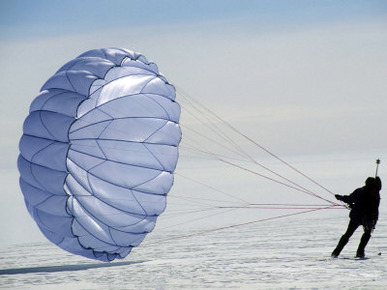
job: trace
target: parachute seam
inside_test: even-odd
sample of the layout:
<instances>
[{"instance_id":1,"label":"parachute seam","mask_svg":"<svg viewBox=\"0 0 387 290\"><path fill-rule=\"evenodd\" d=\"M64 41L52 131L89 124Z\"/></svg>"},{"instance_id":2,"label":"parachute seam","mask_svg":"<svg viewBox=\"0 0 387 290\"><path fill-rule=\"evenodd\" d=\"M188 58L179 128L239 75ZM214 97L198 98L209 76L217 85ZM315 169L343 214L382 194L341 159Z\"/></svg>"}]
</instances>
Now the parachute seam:
<instances>
[{"instance_id":1,"label":"parachute seam","mask_svg":"<svg viewBox=\"0 0 387 290\"><path fill-rule=\"evenodd\" d=\"M89 60L93 58L102 60L103 61L107 61L111 63L113 67L114 66L116 65L110 60L106 58L103 58L95 56L85 56L83 57L78 57L72 60L74 62L64 71L71 71L74 66L82 61L87 60ZM88 70L84 70L92 74L94 74ZM100 76L94 75L98 78Z\"/></svg>"},{"instance_id":2,"label":"parachute seam","mask_svg":"<svg viewBox=\"0 0 387 290\"><path fill-rule=\"evenodd\" d=\"M69 143L69 136L68 136L66 141L62 141L55 137L48 129L48 128L43 121L42 116L42 114L43 112L53 114L57 114L65 117L69 120L74 118L75 117L71 116L57 112L48 110L36 110L38 111L34 111L30 112L35 114L34 115L38 114L42 125L46 130L47 132L51 137L52 138L41 137L43 136L32 135L27 133L23 133L23 135L30 136L43 139L55 141L63 143ZM70 123L69 128L72 126L73 122Z\"/></svg>"},{"instance_id":3,"label":"parachute seam","mask_svg":"<svg viewBox=\"0 0 387 290\"><path fill-rule=\"evenodd\" d=\"M167 125L168 121L169 122L167 119L166 121L162 126L157 129L146 138L143 140L145 141L152 137L154 135Z\"/></svg>"},{"instance_id":4,"label":"parachute seam","mask_svg":"<svg viewBox=\"0 0 387 290\"><path fill-rule=\"evenodd\" d=\"M131 192L133 197L136 201L138 205L139 205L146 215L147 216L153 216L157 217L159 215L149 215L148 213L142 205L138 200L134 193L132 192Z\"/></svg>"},{"instance_id":5,"label":"parachute seam","mask_svg":"<svg viewBox=\"0 0 387 290\"><path fill-rule=\"evenodd\" d=\"M70 149L70 150L78 153L81 154L99 159L103 161L103 162L107 161L118 164L127 165L131 166L136 167L153 170L157 171L161 171L170 172L164 169L166 168L158 169L141 165L137 165L132 163L128 163L117 161L110 159L105 156L105 158L100 157L90 154L80 151L74 149ZM93 167L88 170L90 170L94 168L96 166L93 166ZM156 157L155 159L160 163ZM103 163L98 164L99 165ZM163 167L161 164L161 167ZM140 142L139 144L141 144ZM149 152L149 149L148 150Z\"/></svg>"},{"instance_id":6,"label":"parachute seam","mask_svg":"<svg viewBox=\"0 0 387 290\"><path fill-rule=\"evenodd\" d=\"M166 109L158 102L146 94L142 94L142 96L143 96L148 99L149 99L153 102L157 104L165 113L168 117L169 121L171 118ZM157 95L158 96L164 97L165 96ZM172 99L171 101L173 102Z\"/></svg>"},{"instance_id":7,"label":"parachute seam","mask_svg":"<svg viewBox=\"0 0 387 290\"><path fill-rule=\"evenodd\" d=\"M151 100L155 103L160 107L161 107L168 117L168 120L175 123L177 122L173 121L168 113L162 105L151 97L152 96L158 96L172 102L172 103L176 103L175 101L165 97L165 96L157 94L145 93L147 94L141 93L132 93L134 94L129 94L121 96L121 97L110 100L104 103L98 105L98 106L95 107L98 108L102 106L107 106L108 108L113 109L113 108L109 106L110 103L114 101L126 98L143 97ZM121 114L124 113L116 109L113 110ZM103 110L99 110L104 113L109 114ZM82 117L88 114L90 111L85 114ZM162 118L155 118L158 119L164 119ZM141 107L145 108L145 105ZM149 109L148 112L150 111ZM132 117L127 117L130 118Z\"/></svg>"},{"instance_id":8,"label":"parachute seam","mask_svg":"<svg viewBox=\"0 0 387 290\"><path fill-rule=\"evenodd\" d=\"M139 144L141 143L149 145L159 145L171 147L177 148L178 146L165 143L161 143L143 142L145 141L140 142L127 140L119 139L111 139L99 138L99 140L104 141L115 141L127 143L134 143ZM95 138L73 138L72 141L76 141L91 140L98 140ZM48 139L46 140L50 140L52 139ZM85 146L87 145L82 145ZM44 137L43 139L45 139ZM59 140L58 142L60 142Z\"/></svg>"},{"instance_id":9,"label":"parachute seam","mask_svg":"<svg viewBox=\"0 0 387 290\"><path fill-rule=\"evenodd\" d=\"M117 244L113 244L105 241L97 237L92 233L82 224L75 218L74 218L78 224L78 225L82 227L85 232L89 234L88 235L101 242L110 246L116 247L116 250L118 250L123 247L125 248L131 246L118 246ZM94 252L99 253L111 254L109 252L105 251L97 251L90 247L87 247L82 244L78 239L84 236L79 236L74 234L75 237L77 237L79 245L81 245L82 248L92 250L94 255L96 256L94 253Z\"/></svg>"},{"instance_id":10,"label":"parachute seam","mask_svg":"<svg viewBox=\"0 0 387 290\"><path fill-rule=\"evenodd\" d=\"M37 190L43 191L49 193L52 193L48 191L46 190L48 189L42 188L36 187L36 186L30 183L23 178L21 176L21 180L30 186ZM66 196L62 194L57 194L53 193L51 194L54 196Z\"/></svg>"},{"instance_id":11,"label":"parachute seam","mask_svg":"<svg viewBox=\"0 0 387 290\"><path fill-rule=\"evenodd\" d=\"M164 84L169 85L171 85L160 77L162 76L158 74L155 74L155 77L147 82L141 90L140 92L141 94L145 94L147 93L143 93L143 90L147 87L149 83L156 79L160 79ZM159 96L164 97L171 100L167 95L164 95L158 94ZM174 101L173 99L172 101Z\"/></svg>"},{"instance_id":12,"label":"parachute seam","mask_svg":"<svg viewBox=\"0 0 387 290\"><path fill-rule=\"evenodd\" d=\"M163 172L164 172L166 171L161 171L158 175L144 182L133 187L132 188L136 190L136 188L145 184L155 179L160 176ZM167 194L168 193L164 193L165 197Z\"/></svg>"},{"instance_id":13,"label":"parachute seam","mask_svg":"<svg viewBox=\"0 0 387 290\"><path fill-rule=\"evenodd\" d=\"M137 59L134 59L127 57L123 59L121 63L121 67L129 67L129 65L124 65L126 64L125 62L129 59L131 61L142 64L145 67L141 67L133 66L134 67L145 70L146 71L158 76L160 74L158 74L150 68L147 68L151 66L151 65L155 65L158 72L158 68L156 64L152 62L145 63Z\"/></svg>"},{"instance_id":14,"label":"parachute seam","mask_svg":"<svg viewBox=\"0 0 387 290\"><path fill-rule=\"evenodd\" d=\"M123 66L114 66L107 71L103 78L99 78L95 80L90 84L89 93L89 97L96 92L102 90L103 87L116 81L122 79L126 77L128 77L128 75L123 75L114 79L107 81L106 78L107 75L112 69L121 67ZM93 83L97 81L98 80L104 80L105 82L103 86L101 86L90 94L90 89ZM152 77L150 76L154 77L149 81L151 81L158 77L157 76L154 72L151 72L151 74L140 73L134 74L129 75L132 76L143 76L141 75ZM142 89L140 92L141 93ZM138 94L140 93L135 93Z\"/></svg>"},{"instance_id":15,"label":"parachute seam","mask_svg":"<svg viewBox=\"0 0 387 290\"><path fill-rule=\"evenodd\" d=\"M41 212L37 209L35 209L35 212L36 214L39 218L40 223L37 223L39 227L39 228L44 227L46 231L47 230L51 232L51 233L55 233L54 232L46 223L44 223L42 218L40 218L40 214L38 213ZM63 243L64 238L63 236L61 243L62 241Z\"/></svg>"},{"instance_id":16,"label":"parachute seam","mask_svg":"<svg viewBox=\"0 0 387 290\"><path fill-rule=\"evenodd\" d=\"M151 93L143 93L139 92L141 93L137 93L127 94L122 96L118 98L112 99L102 104L100 104L96 107L100 107L101 106L117 100L128 97L142 96L147 97L153 100L150 96L158 96L162 98L165 98L165 96L159 94ZM174 100L167 98L169 101L174 102L175 102Z\"/></svg>"},{"instance_id":17,"label":"parachute seam","mask_svg":"<svg viewBox=\"0 0 387 290\"><path fill-rule=\"evenodd\" d=\"M89 71L86 71L91 75L97 78L93 81L91 83L88 90L89 91L88 95L83 95L76 91L67 74L67 72L72 70L67 69L65 72L66 77L71 85L73 89L74 90L71 90L63 88L55 87L51 87L44 90L48 90L55 89L76 93L79 95L87 97L86 98L86 99L90 98L91 94L90 93L90 89L94 82L98 80L102 80L106 81L106 77L107 75L110 71L111 70L115 68L121 67L123 66L117 65L116 65L112 62L115 65L113 66L107 70L103 77L98 77L100 76L96 75ZM151 74L142 73L132 74L130 75L133 76L141 76L141 75L153 77L150 81L148 81L140 92L140 94L147 84L155 79L160 78L158 79L162 80L165 84L172 85L167 82L166 82L161 78L159 74L157 74L151 70L148 70L144 68L140 68L138 69L143 69ZM128 75L124 75L106 82L104 86L118 80L123 78L128 77ZM93 92L93 94L97 91L102 89L103 85ZM168 96L160 95L161 94L158 95L169 99ZM105 59L109 61L111 60L107 59Z\"/></svg>"},{"instance_id":18,"label":"parachute seam","mask_svg":"<svg viewBox=\"0 0 387 290\"><path fill-rule=\"evenodd\" d=\"M154 78L152 78L146 82L144 84L141 90L140 91L141 94L143 94L143 91L148 85L149 84L154 80L158 78L159 78L155 73L153 77Z\"/></svg>"},{"instance_id":19,"label":"parachute seam","mask_svg":"<svg viewBox=\"0 0 387 290\"><path fill-rule=\"evenodd\" d=\"M67 175L64 180L63 187L63 188L68 196L67 198L67 202L65 204L65 209L69 214L72 218L70 229L72 233L77 239L79 245L86 249L82 244L80 241L79 236L77 236L74 232L73 228L74 226L74 222L76 219L73 213L68 206L68 202L71 196L73 196L65 190L65 186L67 183L66 179L67 180L69 173L68 165L67 164L67 160L66 161L66 167ZM71 146L70 132L72 127L75 123L78 118L78 111L81 104L90 97L90 88L93 83L99 78L97 77L94 81L90 83L88 90L89 93L86 95L84 95L84 99L80 101L75 109L75 115L73 121L68 128L67 135L67 137L69 141L69 145L68 149L66 153L66 160L68 157ZM67 71L69 70L66 70L66 78L67 76ZM92 250L95 257L94 251L95 250ZM71 82L70 83L72 86Z\"/></svg>"},{"instance_id":20,"label":"parachute seam","mask_svg":"<svg viewBox=\"0 0 387 290\"><path fill-rule=\"evenodd\" d=\"M171 171L166 170L163 164L162 163L156 156L146 145L142 143L143 147L147 148L146 149L154 158L159 164L162 168L163 171L169 172Z\"/></svg>"},{"instance_id":21,"label":"parachute seam","mask_svg":"<svg viewBox=\"0 0 387 290\"><path fill-rule=\"evenodd\" d=\"M74 86L71 81L68 75L68 72L71 70L67 69L65 71L65 75L71 86L73 90L73 92L75 92L79 94L79 92L77 92L77 91L74 87ZM90 74L92 73L88 71Z\"/></svg>"},{"instance_id":22,"label":"parachute seam","mask_svg":"<svg viewBox=\"0 0 387 290\"><path fill-rule=\"evenodd\" d=\"M22 134L25 136L30 136L28 137L38 138L43 140L52 141L56 143L67 144L68 144L70 143L66 141L66 142L58 140L48 138L34 135L29 134L25 133Z\"/></svg>"},{"instance_id":23,"label":"parachute seam","mask_svg":"<svg viewBox=\"0 0 387 290\"><path fill-rule=\"evenodd\" d=\"M110 125L113 121L111 121L111 122L107 124L103 130L101 132L96 140L96 143L99 149L102 153L106 161L107 160L108 160L107 156L101 147L98 141L99 138L103 133ZM91 167L90 171L92 169Z\"/></svg>"},{"instance_id":24,"label":"parachute seam","mask_svg":"<svg viewBox=\"0 0 387 290\"><path fill-rule=\"evenodd\" d=\"M72 134L78 131L92 126L99 125L105 122L111 122L117 120L136 119L152 119L157 120L166 121L167 124L168 122L179 125L175 122L170 120L160 118L148 117L121 117L123 118L108 119L93 123L86 122L80 119L77 119L78 121L87 123L85 124L87 125L78 128L74 130L69 130L70 132L70 134ZM126 131L114 129L114 131L122 132L125 133ZM72 126L73 125L69 126L72 127ZM104 131L106 129L105 127ZM163 126L165 125L164 123Z\"/></svg>"},{"instance_id":25,"label":"parachute seam","mask_svg":"<svg viewBox=\"0 0 387 290\"><path fill-rule=\"evenodd\" d=\"M86 98L88 97L85 95L80 94L79 92L70 90L65 88L57 87L50 87L48 88L42 89L40 92L40 93L44 91L59 90L63 90L64 92L62 93L71 92L69 93L74 93L80 96L82 96ZM97 76L95 75L94 75L92 76Z\"/></svg>"},{"instance_id":26,"label":"parachute seam","mask_svg":"<svg viewBox=\"0 0 387 290\"><path fill-rule=\"evenodd\" d=\"M87 209L85 207L77 198L78 197L74 196L72 197L77 200L79 204L83 209L83 210L90 215L87 217L92 217L99 222L104 225L108 228L113 228L113 229L124 233L137 234L147 234L148 232L137 233L131 232L125 232L123 231L110 226L104 222L102 221ZM144 221L147 216L143 216L143 218L136 222L132 224L126 226L124 227L132 226L136 225L141 222ZM93 234L86 229L85 230L91 235ZM78 219L77 221L81 226L81 223ZM111 244L107 242L106 242L104 243ZM96 239L100 240L99 238ZM74 218L77 219L77 217ZM101 241L105 242L102 240L101 240ZM118 245L113 245L116 246ZM93 237L95 237L94 235Z\"/></svg>"},{"instance_id":27,"label":"parachute seam","mask_svg":"<svg viewBox=\"0 0 387 290\"><path fill-rule=\"evenodd\" d=\"M117 241L115 240L112 234L112 230L110 229L112 229L109 225L108 228L109 235L112 240L115 244L116 245L118 245Z\"/></svg>"},{"instance_id":28,"label":"parachute seam","mask_svg":"<svg viewBox=\"0 0 387 290\"><path fill-rule=\"evenodd\" d=\"M90 189L92 189L91 186L90 178L88 177L90 177L89 173L92 169L96 168L102 164L105 163L105 160L102 161L94 166L90 168L86 171L87 182ZM79 167L83 169L82 167L81 167L77 164L70 158L68 159L70 160ZM90 192L91 196L94 196L94 192Z\"/></svg>"},{"instance_id":29,"label":"parachute seam","mask_svg":"<svg viewBox=\"0 0 387 290\"><path fill-rule=\"evenodd\" d=\"M111 120L107 120L106 123L108 124L105 124L103 129L99 134L97 138L101 138L100 137L107 129L113 122L114 121L112 118Z\"/></svg>"},{"instance_id":30,"label":"parachute seam","mask_svg":"<svg viewBox=\"0 0 387 290\"><path fill-rule=\"evenodd\" d=\"M133 187L125 187L121 185L114 183L111 182L96 175L90 172L88 172L88 174L93 176L109 184L122 188L127 189L134 190L143 194L146 194L160 196L165 196L168 194L164 193L160 194L156 193L148 192L141 190L136 189ZM71 173L73 172L69 172L69 173L74 177L78 175ZM79 167L80 167L79 165L74 162L74 161L69 158L69 160L70 160ZM152 180L151 178L149 181ZM155 177L156 178L158 175ZM144 183L140 184L141 185ZM140 185L135 185L138 186Z\"/></svg>"},{"instance_id":31,"label":"parachute seam","mask_svg":"<svg viewBox=\"0 0 387 290\"><path fill-rule=\"evenodd\" d=\"M22 156L23 159L25 160L29 163L29 167L31 175L35 181L40 187L46 191L48 191L48 189L40 183L34 174L32 169L32 165L34 165L40 167L46 168L46 167L29 161ZM28 182L23 178L22 178L26 183L31 184ZM55 170L55 171L62 172L62 171ZM36 186L33 187L37 188Z\"/></svg>"},{"instance_id":32,"label":"parachute seam","mask_svg":"<svg viewBox=\"0 0 387 290\"><path fill-rule=\"evenodd\" d=\"M96 139L96 143L98 148L103 155L104 156L104 160L106 161L110 161L103 149L99 143L99 139ZM88 154L84 154L92 157L94 157L98 158L99 157L90 154L90 155ZM84 153L78 152L80 151L73 150L73 151L78 153L82 154Z\"/></svg>"},{"instance_id":33,"label":"parachute seam","mask_svg":"<svg viewBox=\"0 0 387 290\"><path fill-rule=\"evenodd\" d=\"M116 230L115 228L110 226L101 220L92 213L87 209L85 207L77 198L78 197L74 196L72 197L77 200L79 204L83 209L85 212L89 214L90 215L86 215L87 217L91 217L107 227L108 228L110 227L115 229ZM146 216L143 216L143 218L139 220L139 221L129 225L125 226L126 227L136 225L144 220ZM130 232L126 232L116 229L119 231L125 233L136 234L136 233ZM78 220L76 221L80 224L82 223ZM147 232L141 232L143 233L138 233L139 234L143 234ZM85 230L91 234L90 232L85 229ZM75 218L77 218L76 216ZM108 243L107 241L106 243ZM115 246L117 246L116 244Z\"/></svg>"},{"instance_id":34,"label":"parachute seam","mask_svg":"<svg viewBox=\"0 0 387 290\"><path fill-rule=\"evenodd\" d=\"M52 95L47 98L43 103L41 107L41 108L45 107L48 102L53 98L61 95L67 93L65 92L59 92L57 93ZM46 110L39 109L41 110L36 110L39 111L46 111L59 113L59 112L49 110L45 109ZM61 113L60 114L66 115L62 113ZM78 93L75 94L79 95Z\"/></svg>"},{"instance_id":35,"label":"parachute seam","mask_svg":"<svg viewBox=\"0 0 387 290\"><path fill-rule=\"evenodd\" d=\"M52 145L56 143L55 140L49 139L45 139L48 140L52 140L52 143L47 145L47 146L44 147L37 151L31 156L31 160L28 160L31 162L35 164L38 164L34 161L33 160L37 154L43 151ZM28 159L23 156L23 154L21 154L27 161ZM46 165L45 167L47 167ZM50 168L49 166L48 168Z\"/></svg>"},{"instance_id":36,"label":"parachute seam","mask_svg":"<svg viewBox=\"0 0 387 290\"><path fill-rule=\"evenodd\" d=\"M121 185L113 183L96 175L91 172L86 172L89 174L105 182L113 185L119 187L127 189L129 188ZM143 183L133 186L135 187L131 187L128 189L134 189L134 188L144 184L158 177L163 171L159 171L161 172L156 176ZM141 192L145 194L148 194L160 196L165 196L166 194L167 193L160 194L148 192L143 191L135 189L137 191ZM80 166L69 157L67 158L70 160L76 165L81 168ZM74 175L70 172L72 176L76 176L74 173Z\"/></svg>"},{"instance_id":37,"label":"parachute seam","mask_svg":"<svg viewBox=\"0 0 387 290\"><path fill-rule=\"evenodd\" d=\"M43 110L37 110L31 111L31 113L36 112L47 112L49 113L61 115L67 117L74 119L74 116L72 115L64 114L64 113L51 110L45 109L41 109Z\"/></svg>"},{"instance_id":38,"label":"parachute seam","mask_svg":"<svg viewBox=\"0 0 387 290\"><path fill-rule=\"evenodd\" d=\"M143 214L137 213L130 211L124 210L117 207L106 202L105 199L107 198L103 198L99 195L95 195L94 189L92 195L98 197L99 200L100 198L102 202L115 209L121 211L125 213L127 213L138 216L159 216L157 215L149 215L138 201L136 197L135 197L133 192L129 188L129 190L131 194L138 204L142 209L144 212ZM91 189L93 189L93 187L89 183ZM78 183L79 184L78 180L76 180ZM79 185L83 187L81 184Z\"/></svg>"},{"instance_id":39,"label":"parachute seam","mask_svg":"<svg viewBox=\"0 0 387 290\"><path fill-rule=\"evenodd\" d=\"M113 121L114 117L115 116L113 116L109 113L101 109L100 106L96 106L95 109L96 110L102 113L108 115ZM90 111L89 112L82 116L82 117L88 114Z\"/></svg>"},{"instance_id":40,"label":"parachute seam","mask_svg":"<svg viewBox=\"0 0 387 290\"><path fill-rule=\"evenodd\" d=\"M105 81L105 84L94 91L93 92L90 96L96 92L100 90L107 85L111 84L112 83L125 78L129 76L128 75L123 75L114 79L107 81L105 78L108 73L109 72L107 72L103 80ZM155 78L155 74L154 73L149 75L147 74L138 73L136 74L131 74L130 76L147 76L152 77L151 81L152 80ZM97 103L99 100L100 96L99 94L98 99L96 99ZM116 66L121 68L123 67L121 66Z\"/></svg>"},{"instance_id":41,"label":"parachute seam","mask_svg":"<svg viewBox=\"0 0 387 290\"><path fill-rule=\"evenodd\" d=\"M100 58L103 59L107 59L113 63L116 64L111 60L109 59L106 53L105 49L101 49L102 54L103 52L104 58Z\"/></svg>"},{"instance_id":42,"label":"parachute seam","mask_svg":"<svg viewBox=\"0 0 387 290\"><path fill-rule=\"evenodd\" d=\"M79 118L77 119L78 123L83 123L83 126L79 127L75 130L71 131L70 133L76 132L81 129L96 125L99 125L105 122L112 121L113 121L112 115L111 117L108 113L107 113L97 108L94 108L97 110L105 114L110 117L110 119L100 120L102 121L92 123L88 121L82 119L86 116L90 114L89 113L91 114L91 111L88 112L83 115Z\"/></svg>"},{"instance_id":43,"label":"parachute seam","mask_svg":"<svg viewBox=\"0 0 387 290\"><path fill-rule=\"evenodd\" d=\"M123 210L106 202L105 200L101 199L101 203L102 202L107 205L122 212L127 213L138 216L152 216L156 217L160 215L150 215L143 209L145 214L141 214L129 211ZM77 175L70 172L70 174L79 185L80 186L85 189L89 194L90 192L90 196L98 197L98 199L102 197L101 196L97 196L94 194L94 190L91 192L84 186L81 183L76 177ZM89 175L91 175L95 177L100 179L105 182L113 185L119 187L126 189L129 189L135 200L139 203L140 207L142 207L141 205L130 188L123 187L107 181L101 178L100 178L93 174L89 172L86 173ZM93 189L93 188L88 177L88 181L90 189ZM75 165L79 166L79 165L69 158ZM163 195L157 195L160 196L165 196ZM75 196L77 195L73 195L71 196ZM153 194L156 195L158 194Z\"/></svg>"},{"instance_id":44,"label":"parachute seam","mask_svg":"<svg viewBox=\"0 0 387 290\"><path fill-rule=\"evenodd\" d=\"M136 201L138 204L142 209L144 211L144 214L137 214L132 212L125 211L109 204L104 201L101 201L104 203L113 208L118 210L119 211L126 213L129 213L133 215L145 216L143 217L148 216L148 213L146 211L138 201L136 197L135 197L133 193L132 192L133 197ZM90 189L92 189L92 188L89 177L89 173L92 169L97 167L105 162L106 162L106 158L105 161L104 161L93 167L89 169L89 170L87 173L87 178ZM92 196L96 196L94 194L94 189L93 192L91 194ZM78 166L73 160L71 161Z\"/></svg>"},{"instance_id":45,"label":"parachute seam","mask_svg":"<svg viewBox=\"0 0 387 290\"><path fill-rule=\"evenodd\" d=\"M145 96L144 94L134 93L132 94L130 94L124 95L118 98L112 99L106 102L100 104L95 107L95 109L97 109L106 114L109 115L106 111L103 110L99 107L106 106L111 109L113 108L109 106L110 103L114 101L126 98L128 98L140 96ZM82 118L92 112L92 110L90 110L80 117L81 118ZM123 114L124 113L116 109L113 110L119 113Z\"/></svg>"},{"instance_id":46,"label":"parachute seam","mask_svg":"<svg viewBox=\"0 0 387 290\"><path fill-rule=\"evenodd\" d=\"M88 72L92 75L96 77L98 77L90 84L88 97L89 99L91 95L100 90L105 86L111 83L124 78L128 77L128 75L123 75L117 78L107 81L106 78L107 75L112 69L121 67L124 68L125 66L116 65L116 66L111 67L105 74L102 79L98 76L93 74L89 71ZM171 86L175 88L174 86L169 83L169 82L164 80L162 75L158 74L151 70L148 70L145 68L134 67L136 68L144 70L148 72L149 72L149 74L145 73L139 73L129 75L131 76L147 76L152 77L143 87L140 91L140 93L135 93L138 94L147 94L149 93L144 93L142 92L149 83L156 79L160 79L164 84ZM97 80L104 80L105 82L103 86L101 86L90 94L90 89ZM168 95L164 95L159 94L157 95L170 100L173 101L175 100L169 98ZM67 91L72 92L79 94L79 93L80 92L63 89ZM61 89L63 88L48 88L51 89Z\"/></svg>"},{"instance_id":47,"label":"parachute seam","mask_svg":"<svg viewBox=\"0 0 387 290\"><path fill-rule=\"evenodd\" d=\"M46 202L46 201L55 196L61 196L59 195L51 194L50 196L46 198L42 201L32 206L36 207L35 208ZM64 195L63 197L65 197Z\"/></svg>"},{"instance_id":48,"label":"parachute seam","mask_svg":"<svg viewBox=\"0 0 387 290\"><path fill-rule=\"evenodd\" d=\"M42 164L38 164L34 162L32 162L30 161L23 157L25 156L21 155L22 158L27 162L33 165L43 168L47 169L60 173L66 173L66 172L61 170L50 168L46 166L40 165ZM44 188L44 189L48 190L45 188Z\"/></svg>"},{"instance_id":49,"label":"parachute seam","mask_svg":"<svg viewBox=\"0 0 387 290\"><path fill-rule=\"evenodd\" d=\"M41 123L46 130L47 132L52 138L54 140L56 139L52 133L50 131L46 125L43 121L42 116L42 112L44 111L39 111L39 118L41 122Z\"/></svg>"}]
</instances>

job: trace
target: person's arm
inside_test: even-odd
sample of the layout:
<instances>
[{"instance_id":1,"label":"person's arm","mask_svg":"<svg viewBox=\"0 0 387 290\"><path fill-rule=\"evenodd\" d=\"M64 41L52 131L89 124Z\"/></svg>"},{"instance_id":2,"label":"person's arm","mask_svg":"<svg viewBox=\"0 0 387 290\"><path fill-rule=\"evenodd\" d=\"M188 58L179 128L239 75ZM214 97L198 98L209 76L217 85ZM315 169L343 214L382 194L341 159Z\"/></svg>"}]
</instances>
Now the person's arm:
<instances>
[{"instance_id":1,"label":"person's arm","mask_svg":"<svg viewBox=\"0 0 387 290\"><path fill-rule=\"evenodd\" d=\"M351 205L355 203L358 198L359 192L359 190L355 190L352 194L348 195L335 195L336 199L344 202L351 206Z\"/></svg>"}]
</instances>

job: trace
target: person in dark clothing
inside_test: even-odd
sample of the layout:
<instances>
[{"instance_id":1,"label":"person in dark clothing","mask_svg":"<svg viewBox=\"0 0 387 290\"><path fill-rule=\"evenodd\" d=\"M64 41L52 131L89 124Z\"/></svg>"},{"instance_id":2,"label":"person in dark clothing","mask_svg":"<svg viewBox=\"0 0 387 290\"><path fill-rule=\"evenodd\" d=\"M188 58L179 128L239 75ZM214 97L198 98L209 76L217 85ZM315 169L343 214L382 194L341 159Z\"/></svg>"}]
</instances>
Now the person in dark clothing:
<instances>
[{"instance_id":1,"label":"person in dark clothing","mask_svg":"<svg viewBox=\"0 0 387 290\"><path fill-rule=\"evenodd\" d=\"M365 233L362 236L357 250L356 257L364 257L365 255L364 251L367 244L370 239L373 230L377 222L379 213L378 209L380 201L380 196L379 192L382 187L381 181L379 177L368 177L364 187L356 189L353 193L347 196L335 195L336 199L347 203L351 209L350 215L350 221L347 230L340 240L337 246L332 253L332 257L338 257L340 253L349 240L349 239L359 226L362 225Z\"/></svg>"}]
</instances>

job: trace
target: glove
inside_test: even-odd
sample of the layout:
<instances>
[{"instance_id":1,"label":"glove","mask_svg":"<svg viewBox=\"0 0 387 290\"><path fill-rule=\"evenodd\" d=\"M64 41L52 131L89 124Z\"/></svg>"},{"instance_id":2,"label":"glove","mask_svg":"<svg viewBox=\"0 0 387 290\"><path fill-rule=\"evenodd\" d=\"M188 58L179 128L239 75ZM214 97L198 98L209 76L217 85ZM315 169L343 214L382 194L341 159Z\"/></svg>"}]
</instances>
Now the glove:
<instances>
[{"instance_id":1,"label":"glove","mask_svg":"<svg viewBox=\"0 0 387 290\"><path fill-rule=\"evenodd\" d=\"M342 198L344 198L340 195L336 194L335 197L337 200L342 201Z\"/></svg>"}]
</instances>

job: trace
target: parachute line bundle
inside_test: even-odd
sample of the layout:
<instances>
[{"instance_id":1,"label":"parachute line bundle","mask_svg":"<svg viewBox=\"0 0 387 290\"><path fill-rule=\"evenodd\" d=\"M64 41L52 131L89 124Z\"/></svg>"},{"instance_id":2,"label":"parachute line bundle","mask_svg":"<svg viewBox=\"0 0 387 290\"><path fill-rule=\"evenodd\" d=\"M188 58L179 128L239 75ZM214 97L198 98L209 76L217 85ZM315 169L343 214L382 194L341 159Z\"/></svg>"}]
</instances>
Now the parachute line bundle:
<instances>
[{"instance_id":1,"label":"parachute line bundle","mask_svg":"<svg viewBox=\"0 0 387 290\"><path fill-rule=\"evenodd\" d=\"M123 49L111 48L88 51L63 66L43 85L41 92L31 104L30 112L24 123L18 165L20 173L20 184L28 211L44 234L51 242L72 253L103 261L110 261L127 256L133 247L138 246L155 225L157 217L165 210L166 196L173 184L173 175L178 157L178 146L181 139L181 131L179 126L180 106L175 101L175 88L160 74L156 65L140 54Z\"/></svg>"}]
</instances>

